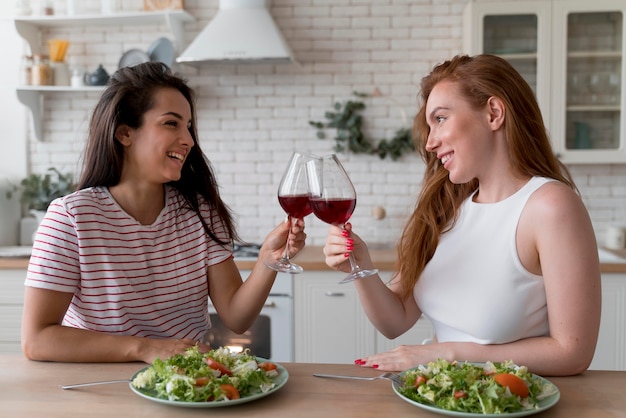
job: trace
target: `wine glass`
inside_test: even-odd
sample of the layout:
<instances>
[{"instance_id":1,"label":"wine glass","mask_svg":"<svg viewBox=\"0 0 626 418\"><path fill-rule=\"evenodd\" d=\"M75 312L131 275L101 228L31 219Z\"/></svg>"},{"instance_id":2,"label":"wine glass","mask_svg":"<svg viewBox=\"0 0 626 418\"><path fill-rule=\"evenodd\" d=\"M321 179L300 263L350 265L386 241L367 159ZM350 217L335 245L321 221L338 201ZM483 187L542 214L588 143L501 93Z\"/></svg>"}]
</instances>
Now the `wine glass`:
<instances>
[{"instance_id":1,"label":"wine glass","mask_svg":"<svg viewBox=\"0 0 626 418\"><path fill-rule=\"evenodd\" d=\"M294 222L310 214L312 211L309 201L309 197L308 184L306 170L306 162L310 158L300 153L294 152L292 155L288 166L282 177L278 190L278 201L284 211L288 214L290 222ZM265 262L265 265L274 270L279 272L292 273L301 273L304 268L290 261L288 253L289 251L289 244L287 240L284 252L280 260L273 262Z\"/></svg>"},{"instance_id":2,"label":"wine glass","mask_svg":"<svg viewBox=\"0 0 626 418\"><path fill-rule=\"evenodd\" d=\"M311 207L316 217L329 224L344 226L354 211L356 204L356 193L353 185L348 175L336 155L332 154L328 156L311 158L307 164L307 169ZM351 270L345 278L338 283L342 284L378 273L378 269L361 269L357 264L351 252L349 258Z\"/></svg>"}]
</instances>

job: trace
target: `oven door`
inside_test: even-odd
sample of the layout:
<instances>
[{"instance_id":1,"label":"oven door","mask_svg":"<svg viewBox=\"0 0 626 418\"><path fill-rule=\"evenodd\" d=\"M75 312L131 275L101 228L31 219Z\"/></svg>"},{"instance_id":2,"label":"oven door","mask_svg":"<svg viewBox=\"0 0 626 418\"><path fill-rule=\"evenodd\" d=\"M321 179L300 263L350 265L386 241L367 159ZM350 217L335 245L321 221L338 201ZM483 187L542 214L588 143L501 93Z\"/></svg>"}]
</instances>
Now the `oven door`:
<instances>
[{"instance_id":1,"label":"oven door","mask_svg":"<svg viewBox=\"0 0 626 418\"><path fill-rule=\"evenodd\" d=\"M292 362L294 358L293 323L293 301L291 296L285 295L274 295L270 294L263 307L257 319L249 329L242 334L237 334L228 329L221 321L210 301L209 302L209 310L212 326L205 335L204 341L214 348L227 347L236 352L248 348L253 355L277 362Z\"/></svg>"}]
</instances>

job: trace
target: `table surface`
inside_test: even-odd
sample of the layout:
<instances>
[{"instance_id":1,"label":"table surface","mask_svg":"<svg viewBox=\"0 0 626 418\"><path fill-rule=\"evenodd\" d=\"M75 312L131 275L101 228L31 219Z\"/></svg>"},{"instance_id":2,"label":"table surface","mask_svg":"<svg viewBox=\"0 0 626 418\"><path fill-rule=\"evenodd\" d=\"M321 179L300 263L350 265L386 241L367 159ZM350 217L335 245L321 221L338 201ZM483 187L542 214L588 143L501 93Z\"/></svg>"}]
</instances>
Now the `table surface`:
<instances>
[{"instance_id":1,"label":"table surface","mask_svg":"<svg viewBox=\"0 0 626 418\"><path fill-rule=\"evenodd\" d=\"M217 408L185 408L159 404L138 396L124 383L86 387L64 391L59 386L75 383L128 378L147 365L140 363L100 364L77 364L34 362L27 360L20 354L0 354L0 417L65 417L79 416L100 417L185 417L189 416L220 417L238 416L297 417L434 417L443 416L419 408L401 399L393 392L390 382L382 380L366 381L318 378L312 373L327 373L374 376L381 372L352 365L281 363L289 373L289 380L280 390L266 397L247 403ZM588 371L580 376L549 378L560 390L561 398L555 406L537 416L543 418L597 418L626 416L626 372L604 371Z\"/></svg>"}]
</instances>

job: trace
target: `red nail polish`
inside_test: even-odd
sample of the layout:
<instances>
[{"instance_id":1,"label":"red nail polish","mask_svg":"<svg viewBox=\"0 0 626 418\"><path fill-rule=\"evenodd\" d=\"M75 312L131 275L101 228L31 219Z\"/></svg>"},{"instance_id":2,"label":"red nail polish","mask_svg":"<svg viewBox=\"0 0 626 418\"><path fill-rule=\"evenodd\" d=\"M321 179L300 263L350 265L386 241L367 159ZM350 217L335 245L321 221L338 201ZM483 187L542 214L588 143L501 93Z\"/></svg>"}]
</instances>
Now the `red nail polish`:
<instances>
[{"instance_id":1,"label":"red nail polish","mask_svg":"<svg viewBox=\"0 0 626 418\"><path fill-rule=\"evenodd\" d=\"M349 246L346 246L346 250L351 251L355 248L351 245L347 245Z\"/></svg>"},{"instance_id":2,"label":"red nail polish","mask_svg":"<svg viewBox=\"0 0 626 418\"><path fill-rule=\"evenodd\" d=\"M349 232L345 230L341 230L343 231L341 232L342 236L346 237L349 236Z\"/></svg>"},{"instance_id":3,"label":"red nail polish","mask_svg":"<svg viewBox=\"0 0 626 418\"><path fill-rule=\"evenodd\" d=\"M351 253L347 252L345 254L344 252L344 257L347 258L351 255L349 254Z\"/></svg>"},{"instance_id":4,"label":"red nail polish","mask_svg":"<svg viewBox=\"0 0 626 418\"><path fill-rule=\"evenodd\" d=\"M349 237L346 241L347 245L353 245L354 243L354 239L350 238Z\"/></svg>"},{"instance_id":5,"label":"red nail polish","mask_svg":"<svg viewBox=\"0 0 626 418\"><path fill-rule=\"evenodd\" d=\"M372 368L376 369L380 366L378 364L374 364L373 363Z\"/></svg>"},{"instance_id":6,"label":"red nail polish","mask_svg":"<svg viewBox=\"0 0 626 418\"><path fill-rule=\"evenodd\" d=\"M354 364L358 365L362 365L364 363L363 360L360 359L356 359L354 362Z\"/></svg>"}]
</instances>

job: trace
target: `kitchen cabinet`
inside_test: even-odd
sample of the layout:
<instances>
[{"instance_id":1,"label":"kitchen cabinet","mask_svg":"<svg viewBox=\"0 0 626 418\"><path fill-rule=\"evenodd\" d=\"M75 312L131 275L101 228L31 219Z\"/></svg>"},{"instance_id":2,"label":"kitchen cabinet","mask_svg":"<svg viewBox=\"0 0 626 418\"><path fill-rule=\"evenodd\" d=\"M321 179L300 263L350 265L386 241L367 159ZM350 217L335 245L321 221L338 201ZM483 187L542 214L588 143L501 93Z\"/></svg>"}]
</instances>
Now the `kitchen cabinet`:
<instances>
[{"instance_id":1,"label":"kitchen cabinet","mask_svg":"<svg viewBox=\"0 0 626 418\"><path fill-rule=\"evenodd\" d=\"M602 275L602 310L600 330L596 350L590 369L595 370L626 370L626 274L619 273L606 273Z\"/></svg>"},{"instance_id":2,"label":"kitchen cabinet","mask_svg":"<svg viewBox=\"0 0 626 418\"><path fill-rule=\"evenodd\" d=\"M557 156L565 163L626 163L626 117L623 111L626 101L622 80L626 78L626 37L623 24L626 2L619 0L598 0L591 2L577 0L479 1L469 2L465 10L464 51L469 54L490 53L506 58L524 77L535 92Z\"/></svg>"},{"instance_id":3,"label":"kitchen cabinet","mask_svg":"<svg viewBox=\"0 0 626 418\"><path fill-rule=\"evenodd\" d=\"M26 270L22 269L2 269L0 272L0 352L21 352L20 339L24 289L24 282L26 274Z\"/></svg>"},{"instance_id":4,"label":"kitchen cabinet","mask_svg":"<svg viewBox=\"0 0 626 418\"><path fill-rule=\"evenodd\" d=\"M335 271L307 271L295 277L294 285L295 325L295 362L333 363L353 363L356 359L391 349L400 344L420 344L424 339L433 337L432 329L426 318L421 319L410 331L393 340L389 340L376 331L363 310L355 286L350 284L338 284L343 274ZM381 272L384 281L390 277L391 272Z\"/></svg>"},{"instance_id":5,"label":"kitchen cabinet","mask_svg":"<svg viewBox=\"0 0 626 418\"><path fill-rule=\"evenodd\" d=\"M176 46L181 46L184 38L183 24L194 20L193 16L183 10L122 13L108 15L44 16L31 16L19 17L14 19L15 26L20 36L25 39L29 47L31 55L47 52L41 38L41 31L46 28L65 27L100 27L104 28L121 25L130 26L166 24L174 38ZM32 116L35 137L39 140L43 140L43 130L42 126L45 92L86 92L103 90L103 86L86 86L77 88L68 86L20 86L16 89L19 101L29 108Z\"/></svg>"}]
</instances>

